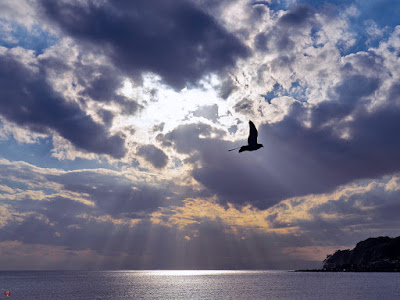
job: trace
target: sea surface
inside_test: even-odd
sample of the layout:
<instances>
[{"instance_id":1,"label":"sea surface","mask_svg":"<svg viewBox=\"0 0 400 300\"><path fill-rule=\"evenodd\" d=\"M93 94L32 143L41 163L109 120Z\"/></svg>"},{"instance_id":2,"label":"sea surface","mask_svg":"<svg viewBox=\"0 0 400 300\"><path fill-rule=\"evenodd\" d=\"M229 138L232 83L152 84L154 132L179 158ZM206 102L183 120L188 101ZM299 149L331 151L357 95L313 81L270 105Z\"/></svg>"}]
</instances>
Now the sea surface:
<instances>
[{"instance_id":1,"label":"sea surface","mask_svg":"<svg viewBox=\"0 0 400 300\"><path fill-rule=\"evenodd\" d=\"M94 299L230 299L281 299L363 299L400 299L400 273L316 273L281 271L1 271L0 276L0 299ZM10 291L11 296L5 298L4 291Z\"/></svg>"}]
</instances>

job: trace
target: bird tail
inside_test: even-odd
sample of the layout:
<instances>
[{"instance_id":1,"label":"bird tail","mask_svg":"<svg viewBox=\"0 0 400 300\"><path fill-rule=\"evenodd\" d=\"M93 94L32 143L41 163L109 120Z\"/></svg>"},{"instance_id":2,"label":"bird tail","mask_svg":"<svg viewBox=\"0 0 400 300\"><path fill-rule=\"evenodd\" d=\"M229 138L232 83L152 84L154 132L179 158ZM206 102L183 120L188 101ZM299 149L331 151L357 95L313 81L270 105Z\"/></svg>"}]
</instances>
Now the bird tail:
<instances>
[{"instance_id":1,"label":"bird tail","mask_svg":"<svg viewBox=\"0 0 400 300\"><path fill-rule=\"evenodd\" d=\"M233 149L227 150L230 151L231 151L239 149L241 147L238 147Z\"/></svg>"}]
</instances>

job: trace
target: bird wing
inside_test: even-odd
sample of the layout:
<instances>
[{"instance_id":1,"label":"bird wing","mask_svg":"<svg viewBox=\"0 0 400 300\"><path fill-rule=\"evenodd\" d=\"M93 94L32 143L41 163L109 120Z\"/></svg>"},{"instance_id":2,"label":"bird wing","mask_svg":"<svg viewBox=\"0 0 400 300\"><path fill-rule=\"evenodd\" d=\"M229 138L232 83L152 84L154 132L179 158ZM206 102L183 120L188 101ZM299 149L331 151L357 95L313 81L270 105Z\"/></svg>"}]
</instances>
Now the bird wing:
<instances>
[{"instance_id":1,"label":"bird wing","mask_svg":"<svg viewBox=\"0 0 400 300\"><path fill-rule=\"evenodd\" d=\"M257 144L257 140L258 134L257 130L253 122L251 121L249 121L250 129L250 133L248 139L248 144L251 145L255 145Z\"/></svg>"}]
</instances>

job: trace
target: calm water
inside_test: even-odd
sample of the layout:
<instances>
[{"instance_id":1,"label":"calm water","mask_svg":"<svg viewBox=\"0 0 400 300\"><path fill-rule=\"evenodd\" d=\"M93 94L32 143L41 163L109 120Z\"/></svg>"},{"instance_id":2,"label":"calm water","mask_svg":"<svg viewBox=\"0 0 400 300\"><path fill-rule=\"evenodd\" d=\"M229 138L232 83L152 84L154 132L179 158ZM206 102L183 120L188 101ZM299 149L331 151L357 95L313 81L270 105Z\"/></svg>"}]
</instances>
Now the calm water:
<instances>
[{"instance_id":1,"label":"calm water","mask_svg":"<svg viewBox=\"0 0 400 300\"><path fill-rule=\"evenodd\" d=\"M7 299L157 299L281 299L400 299L400 273L299 273L284 271L97 271L14 271L12 272L0 272L0 299L5 299L4 291L9 290L12 296Z\"/></svg>"}]
</instances>

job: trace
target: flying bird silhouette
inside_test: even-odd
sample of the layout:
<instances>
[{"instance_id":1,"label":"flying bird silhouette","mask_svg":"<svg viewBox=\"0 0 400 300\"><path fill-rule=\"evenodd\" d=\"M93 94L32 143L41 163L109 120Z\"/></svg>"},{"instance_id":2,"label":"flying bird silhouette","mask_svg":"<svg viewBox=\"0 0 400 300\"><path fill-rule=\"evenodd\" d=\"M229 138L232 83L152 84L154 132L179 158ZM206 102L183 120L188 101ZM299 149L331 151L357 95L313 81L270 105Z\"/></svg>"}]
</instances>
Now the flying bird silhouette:
<instances>
[{"instance_id":1,"label":"flying bird silhouette","mask_svg":"<svg viewBox=\"0 0 400 300\"><path fill-rule=\"evenodd\" d=\"M251 121L249 121L250 131L248 139L248 145L243 146L228 150L228 151L232 151L240 148L239 153L245 151L254 151L264 146L262 144L258 144L257 141L258 133L256 128L253 122Z\"/></svg>"}]
</instances>

